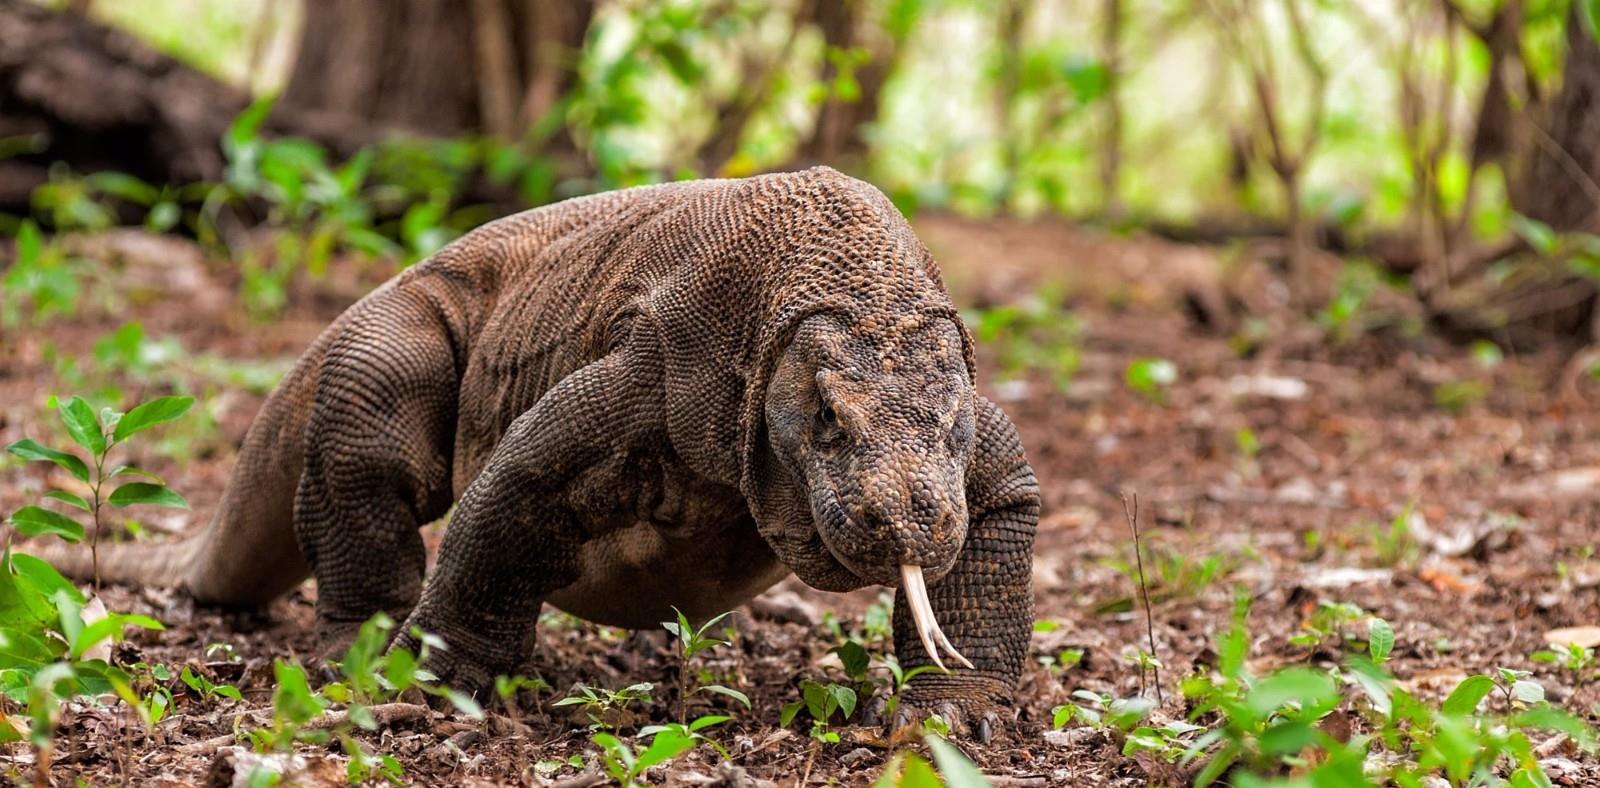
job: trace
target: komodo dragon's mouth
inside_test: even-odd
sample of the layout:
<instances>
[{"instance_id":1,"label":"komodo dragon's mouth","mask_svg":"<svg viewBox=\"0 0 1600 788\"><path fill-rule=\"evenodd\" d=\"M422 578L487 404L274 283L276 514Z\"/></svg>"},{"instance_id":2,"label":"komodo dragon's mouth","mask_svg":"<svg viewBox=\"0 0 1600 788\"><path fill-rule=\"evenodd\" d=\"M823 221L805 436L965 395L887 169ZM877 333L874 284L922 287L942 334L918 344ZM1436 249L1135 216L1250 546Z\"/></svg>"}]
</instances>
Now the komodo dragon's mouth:
<instances>
[{"instance_id":1,"label":"komodo dragon's mouth","mask_svg":"<svg viewBox=\"0 0 1600 788\"><path fill-rule=\"evenodd\" d=\"M903 562L899 567L899 586L904 593L909 613L923 647L936 666L945 671L949 670L941 657L941 648L955 663L973 670L973 664L958 652L939 626L928 592L923 566ZM839 502L837 493L831 486L823 485L819 488L824 491L820 507L814 507L813 513L823 545L846 570L871 582L891 585L894 580L884 577L873 577L837 548L830 536L848 525L849 519Z\"/></svg>"},{"instance_id":2,"label":"komodo dragon's mouth","mask_svg":"<svg viewBox=\"0 0 1600 788\"><path fill-rule=\"evenodd\" d=\"M973 664L958 652L941 629L934 614L923 575L922 567L903 563L900 567L901 579L901 589L904 593L914 625L925 651L940 669L948 671L940 657L939 648L943 649L955 662L969 669L973 669Z\"/></svg>"}]
</instances>

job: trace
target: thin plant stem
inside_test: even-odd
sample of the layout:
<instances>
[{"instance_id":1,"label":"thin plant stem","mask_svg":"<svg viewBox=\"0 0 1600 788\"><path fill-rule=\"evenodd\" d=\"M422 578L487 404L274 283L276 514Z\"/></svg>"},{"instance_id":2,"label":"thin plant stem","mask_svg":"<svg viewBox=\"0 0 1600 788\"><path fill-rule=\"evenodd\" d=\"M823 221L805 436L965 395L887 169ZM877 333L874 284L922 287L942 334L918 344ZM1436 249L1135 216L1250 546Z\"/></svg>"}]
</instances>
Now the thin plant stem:
<instances>
[{"instance_id":1,"label":"thin plant stem","mask_svg":"<svg viewBox=\"0 0 1600 788\"><path fill-rule=\"evenodd\" d=\"M1138 499L1136 491L1132 496L1131 510L1128 493L1123 493L1122 500L1125 514L1133 534L1137 569L1141 596L1146 615L1146 628L1152 663L1151 665L1158 704L1164 703L1159 674L1159 659L1156 652L1156 644L1153 632L1153 617L1146 578L1142 563L1142 545L1138 527ZM1140 668L1141 684L1143 679L1144 668L1141 663Z\"/></svg>"}]
</instances>

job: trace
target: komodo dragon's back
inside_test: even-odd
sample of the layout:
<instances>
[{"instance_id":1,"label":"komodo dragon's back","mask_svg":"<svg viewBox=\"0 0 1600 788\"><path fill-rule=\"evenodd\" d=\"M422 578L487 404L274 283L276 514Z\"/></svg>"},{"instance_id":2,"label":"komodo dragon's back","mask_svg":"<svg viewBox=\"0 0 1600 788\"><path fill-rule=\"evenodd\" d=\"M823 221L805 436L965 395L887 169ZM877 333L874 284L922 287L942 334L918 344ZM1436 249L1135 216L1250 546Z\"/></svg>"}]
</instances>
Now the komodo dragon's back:
<instances>
[{"instance_id":1,"label":"komodo dragon's back","mask_svg":"<svg viewBox=\"0 0 1600 788\"><path fill-rule=\"evenodd\" d=\"M101 580L112 583L181 588L199 602L242 607L264 605L301 582L311 572L293 528L296 497L305 469L306 430L313 415L328 351L362 325L374 305L407 290L439 311L463 350L468 336L478 334L508 282L526 278L527 271L508 270L504 263L536 261L546 246L622 216L646 217L663 203L706 188L710 181L642 187L576 198L509 216L478 228L383 285L347 309L316 338L266 400L248 432L216 512L206 529L176 544L139 542L101 545L98 572ZM87 580L95 575L90 553L81 546L34 542L27 547L56 565L65 575ZM517 414L501 416L486 413L471 423L505 425ZM481 455L493 447L493 437L462 441ZM391 337L372 348L376 353L402 352ZM626 229L619 223L602 237L616 238ZM343 396L323 386L322 395ZM552 328L552 334L570 331L571 327Z\"/></svg>"}]
</instances>

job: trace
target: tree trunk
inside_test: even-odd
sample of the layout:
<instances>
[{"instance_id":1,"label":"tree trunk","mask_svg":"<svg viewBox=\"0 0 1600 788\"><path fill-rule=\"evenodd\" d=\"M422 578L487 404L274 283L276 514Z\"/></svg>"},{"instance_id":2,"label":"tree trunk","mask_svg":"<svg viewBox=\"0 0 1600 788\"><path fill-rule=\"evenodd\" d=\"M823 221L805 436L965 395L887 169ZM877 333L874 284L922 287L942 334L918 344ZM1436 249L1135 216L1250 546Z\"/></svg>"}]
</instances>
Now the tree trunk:
<instances>
[{"instance_id":1,"label":"tree trunk","mask_svg":"<svg viewBox=\"0 0 1600 788\"><path fill-rule=\"evenodd\" d=\"M1520 167L1514 167L1511 197L1517 212L1542 222L1559 231L1600 231L1600 41L1583 19L1578 2L1571 3L1566 32L1568 51L1562 75L1562 86L1550 104L1544 124L1528 124L1517 144L1523 158Z\"/></svg>"},{"instance_id":2,"label":"tree trunk","mask_svg":"<svg viewBox=\"0 0 1600 788\"><path fill-rule=\"evenodd\" d=\"M184 183L221 178L223 161L218 142L234 117L250 103L249 95L156 51L130 35L72 13L57 13L25 0L0 0L0 138L27 139L26 151L0 159L0 211L26 214L30 192L46 180L50 164L61 161L77 173L116 169L152 183ZM373 139L369 128L335 123L278 107L267 120L265 131L313 138L343 154Z\"/></svg>"},{"instance_id":3,"label":"tree trunk","mask_svg":"<svg viewBox=\"0 0 1600 788\"><path fill-rule=\"evenodd\" d=\"M529 125L554 107L571 86L572 68L593 14L593 2L554 3L547 0L475 0L469 4L453 0L315 0L306 4L305 25L296 62L282 100L286 106L349 117L387 129L435 137L479 130L508 138L519 138Z\"/></svg>"},{"instance_id":4,"label":"tree trunk","mask_svg":"<svg viewBox=\"0 0 1600 788\"><path fill-rule=\"evenodd\" d=\"M866 158L867 142L862 130L876 118L883 86L898 61L900 42L891 36L871 36L875 26L866 23L867 3L863 0L821 0L808 4L829 51L846 52L864 48L868 59L854 69L854 80L858 88L854 96L841 96L831 89L840 72L838 65L831 58L825 61L821 77L822 83L831 90L820 107L811 134L800 145L796 158L803 163L833 163L848 166Z\"/></svg>"}]
</instances>

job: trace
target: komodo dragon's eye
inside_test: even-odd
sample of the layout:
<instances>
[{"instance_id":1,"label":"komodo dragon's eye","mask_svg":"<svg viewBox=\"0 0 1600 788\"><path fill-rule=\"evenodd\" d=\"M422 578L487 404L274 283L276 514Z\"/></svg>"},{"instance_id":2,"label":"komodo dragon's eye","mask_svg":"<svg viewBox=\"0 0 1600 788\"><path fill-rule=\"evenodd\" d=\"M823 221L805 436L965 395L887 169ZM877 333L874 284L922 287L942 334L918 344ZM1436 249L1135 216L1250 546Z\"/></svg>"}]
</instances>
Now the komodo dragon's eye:
<instances>
[{"instance_id":1,"label":"komodo dragon's eye","mask_svg":"<svg viewBox=\"0 0 1600 788\"><path fill-rule=\"evenodd\" d=\"M816 439L813 445L825 450L832 450L840 448L847 439L846 432L840 423L837 412L831 405L823 403L817 413Z\"/></svg>"}]
</instances>

